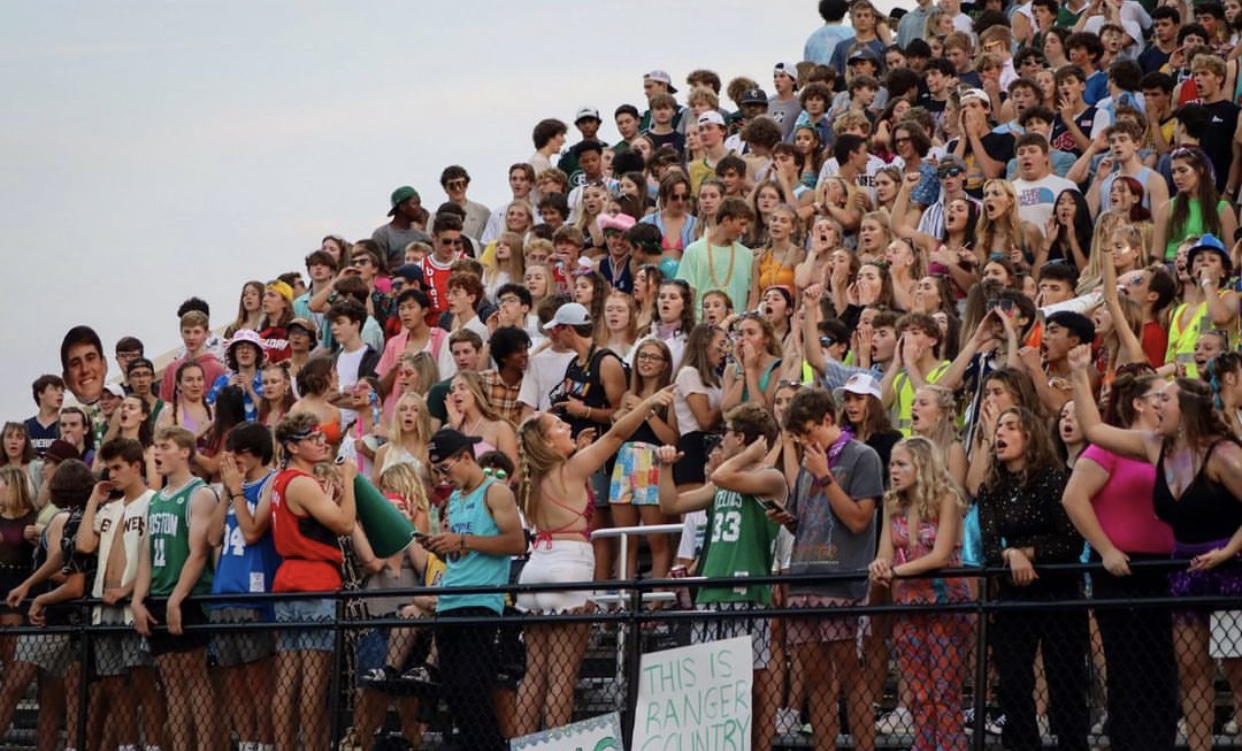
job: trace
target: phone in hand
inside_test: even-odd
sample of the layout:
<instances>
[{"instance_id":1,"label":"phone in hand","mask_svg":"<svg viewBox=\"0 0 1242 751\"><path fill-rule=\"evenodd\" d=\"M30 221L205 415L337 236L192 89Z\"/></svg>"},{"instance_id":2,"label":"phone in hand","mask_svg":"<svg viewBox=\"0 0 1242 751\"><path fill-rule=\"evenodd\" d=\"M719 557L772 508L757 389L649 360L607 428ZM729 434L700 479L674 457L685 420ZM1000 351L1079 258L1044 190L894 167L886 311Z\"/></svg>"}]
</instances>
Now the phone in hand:
<instances>
[{"instance_id":1,"label":"phone in hand","mask_svg":"<svg viewBox=\"0 0 1242 751\"><path fill-rule=\"evenodd\" d=\"M758 500L761 506L769 511L781 513L785 513L787 512L785 507L779 503L769 498L759 498Z\"/></svg>"}]
</instances>

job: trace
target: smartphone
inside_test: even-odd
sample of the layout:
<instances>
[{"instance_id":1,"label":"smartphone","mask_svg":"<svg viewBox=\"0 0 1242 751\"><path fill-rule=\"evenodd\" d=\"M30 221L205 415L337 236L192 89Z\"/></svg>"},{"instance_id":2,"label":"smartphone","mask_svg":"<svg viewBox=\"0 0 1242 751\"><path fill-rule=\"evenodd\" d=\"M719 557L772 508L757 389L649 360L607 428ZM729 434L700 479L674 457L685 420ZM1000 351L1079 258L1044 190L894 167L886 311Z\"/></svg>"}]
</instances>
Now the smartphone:
<instances>
[{"instance_id":1,"label":"smartphone","mask_svg":"<svg viewBox=\"0 0 1242 751\"><path fill-rule=\"evenodd\" d=\"M1007 316L1012 316L1014 309L1014 301L1010 299L1001 299L997 301L997 308Z\"/></svg>"},{"instance_id":2,"label":"smartphone","mask_svg":"<svg viewBox=\"0 0 1242 751\"><path fill-rule=\"evenodd\" d=\"M771 499L765 498L758 498L760 504L767 510L775 512L784 512L786 511L785 507Z\"/></svg>"}]
</instances>

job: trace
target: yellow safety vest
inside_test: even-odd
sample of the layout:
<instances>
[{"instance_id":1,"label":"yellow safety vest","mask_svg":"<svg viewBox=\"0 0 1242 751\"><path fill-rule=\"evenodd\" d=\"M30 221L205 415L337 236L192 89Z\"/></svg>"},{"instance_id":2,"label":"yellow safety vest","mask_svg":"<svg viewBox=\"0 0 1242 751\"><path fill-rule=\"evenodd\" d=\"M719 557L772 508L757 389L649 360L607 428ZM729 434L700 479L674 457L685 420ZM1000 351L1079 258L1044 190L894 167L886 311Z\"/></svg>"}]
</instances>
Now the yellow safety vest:
<instances>
[{"instance_id":1,"label":"yellow safety vest","mask_svg":"<svg viewBox=\"0 0 1242 751\"><path fill-rule=\"evenodd\" d=\"M895 401L890 411L893 419L894 427L900 431L904 437L909 437L912 433L912 408L915 392L908 375L904 370L895 376L892 387L895 397ZM935 384L944 376L951 366L951 362L943 361L929 372L924 380L928 384Z\"/></svg>"}]
</instances>

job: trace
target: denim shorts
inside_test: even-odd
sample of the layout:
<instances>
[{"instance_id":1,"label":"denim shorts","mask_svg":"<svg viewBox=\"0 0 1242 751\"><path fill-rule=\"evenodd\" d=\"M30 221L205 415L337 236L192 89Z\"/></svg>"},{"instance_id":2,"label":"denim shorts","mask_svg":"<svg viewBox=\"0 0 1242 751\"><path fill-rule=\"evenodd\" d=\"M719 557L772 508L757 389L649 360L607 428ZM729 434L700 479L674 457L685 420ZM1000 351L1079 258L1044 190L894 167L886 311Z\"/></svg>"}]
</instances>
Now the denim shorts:
<instances>
[{"instance_id":1,"label":"denim shorts","mask_svg":"<svg viewBox=\"0 0 1242 751\"><path fill-rule=\"evenodd\" d=\"M297 623L334 622L336 617L336 601L332 599L298 599L275 602L276 623ZM301 629L280 629L277 640L277 652L306 651L321 651L332 652L335 648L335 632L332 628L314 629L299 628Z\"/></svg>"}]
</instances>

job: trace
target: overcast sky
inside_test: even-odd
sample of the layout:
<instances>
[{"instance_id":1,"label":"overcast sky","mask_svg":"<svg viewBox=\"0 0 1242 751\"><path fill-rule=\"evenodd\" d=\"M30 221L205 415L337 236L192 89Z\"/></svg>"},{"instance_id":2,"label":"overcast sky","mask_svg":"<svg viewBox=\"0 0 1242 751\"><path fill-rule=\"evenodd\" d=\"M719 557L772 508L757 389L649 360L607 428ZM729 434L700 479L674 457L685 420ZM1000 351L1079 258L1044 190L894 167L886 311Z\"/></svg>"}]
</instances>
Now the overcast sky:
<instances>
[{"instance_id":1,"label":"overcast sky","mask_svg":"<svg viewBox=\"0 0 1242 751\"><path fill-rule=\"evenodd\" d=\"M59 341L69 326L87 322L101 334L109 358L120 335L137 335L152 356L179 344L175 308L195 294L211 302L214 326L233 320L242 283L302 268L302 259L329 232L360 239L386 220L388 195L395 186L412 183L431 207L443 200L437 176L448 163L465 165L473 177L470 196L492 207L507 197L506 166L531 154L530 128L544 116L570 121L578 106L597 106L604 115L603 139L616 141L610 112L622 102L642 106L642 73L666 68L683 91L685 74L697 66L715 69L724 80L746 73L771 92L771 68L779 60L799 61L806 36L821 24L814 0L570 2L566 0L425 2L214 1L77 3L0 1L0 89L3 93L0 229L8 272L0 276L6 347L0 404L5 420L34 414L28 384L42 372L59 373Z\"/></svg>"}]
</instances>

